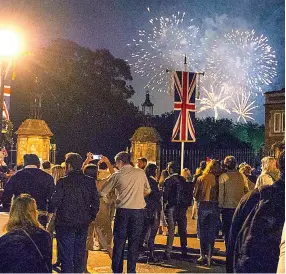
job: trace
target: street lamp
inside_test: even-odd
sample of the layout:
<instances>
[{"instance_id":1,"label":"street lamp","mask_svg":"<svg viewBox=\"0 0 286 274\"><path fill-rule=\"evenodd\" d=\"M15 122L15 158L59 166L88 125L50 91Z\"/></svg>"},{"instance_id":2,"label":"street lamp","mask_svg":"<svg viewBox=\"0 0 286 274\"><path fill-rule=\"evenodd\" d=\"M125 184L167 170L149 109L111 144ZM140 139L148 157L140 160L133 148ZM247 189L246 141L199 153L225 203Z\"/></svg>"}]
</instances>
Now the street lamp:
<instances>
[{"instance_id":1,"label":"street lamp","mask_svg":"<svg viewBox=\"0 0 286 274\"><path fill-rule=\"evenodd\" d=\"M0 144L2 147L2 138L3 118L3 114L4 92L4 83L7 67L9 64L13 59L20 51L20 41L19 37L16 32L10 29L0 29Z\"/></svg>"}]
</instances>

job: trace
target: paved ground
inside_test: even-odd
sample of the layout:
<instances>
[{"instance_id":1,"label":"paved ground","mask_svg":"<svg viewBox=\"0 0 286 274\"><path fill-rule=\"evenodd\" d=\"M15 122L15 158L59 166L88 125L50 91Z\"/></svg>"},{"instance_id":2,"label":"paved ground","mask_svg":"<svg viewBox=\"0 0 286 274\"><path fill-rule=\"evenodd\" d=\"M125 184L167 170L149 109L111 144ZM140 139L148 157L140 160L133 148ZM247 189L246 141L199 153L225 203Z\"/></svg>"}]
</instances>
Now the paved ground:
<instances>
[{"instance_id":1,"label":"paved ground","mask_svg":"<svg viewBox=\"0 0 286 274\"><path fill-rule=\"evenodd\" d=\"M175 237L173 254L172 255L172 260L168 264L164 263L156 264L147 264L147 258L142 258L137 265L137 272L140 273L225 273L225 247L222 240L217 240L215 246L216 249L213 257L217 265L210 268L196 265L195 261L199 256L199 241L196 237L196 220L192 220L190 217L190 210L188 213L188 259L184 261L180 260L180 252L179 248L180 244L179 237ZM108 255L102 251L89 251L88 268L91 273L110 273L111 271L110 264L111 266L111 261ZM164 245L166 244L166 236L157 235L156 240L156 255L163 256ZM126 272L126 260L124 270ZM55 253L55 246L54 244L54 255Z\"/></svg>"}]
</instances>

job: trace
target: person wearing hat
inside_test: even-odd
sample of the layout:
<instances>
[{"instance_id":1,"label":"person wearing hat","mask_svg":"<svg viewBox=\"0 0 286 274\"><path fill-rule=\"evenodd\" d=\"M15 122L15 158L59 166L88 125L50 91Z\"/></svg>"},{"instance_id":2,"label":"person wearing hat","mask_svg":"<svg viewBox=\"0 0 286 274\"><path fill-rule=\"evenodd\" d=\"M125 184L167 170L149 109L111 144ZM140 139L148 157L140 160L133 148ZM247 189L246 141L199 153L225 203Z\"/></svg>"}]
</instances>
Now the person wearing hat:
<instances>
[{"instance_id":1,"label":"person wearing hat","mask_svg":"<svg viewBox=\"0 0 286 274\"><path fill-rule=\"evenodd\" d=\"M31 195L36 201L39 214L38 219L42 226L46 227L47 222L48 218L47 213L48 207L48 203L55 189L54 181L53 177L49 174L40 169L40 162L39 157L35 154L24 154L24 168L18 171L13 175L10 178L7 182L4 188L3 198L2 203L5 210L9 211L10 206L12 197L16 197L23 193Z\"/></svg>"},{"instance_id":2,"label":"person wearing hat","mask_svg":"<svg viewBox=\"0 0 286 274\"><path fill-rule=\"evenodd\" d=\"M239 203L241 198L249 191L248 184L246 177L236 170L236 160L234 156L227 156L224 160L224 164L227 170L227 171L219 176L219 195L218 200L221 211L222 221L222 230L224 234L225 240L226 250L227 248L230 228L232 223L232 218L234 214L236 208Z\"/></svg>"}]
</instances>

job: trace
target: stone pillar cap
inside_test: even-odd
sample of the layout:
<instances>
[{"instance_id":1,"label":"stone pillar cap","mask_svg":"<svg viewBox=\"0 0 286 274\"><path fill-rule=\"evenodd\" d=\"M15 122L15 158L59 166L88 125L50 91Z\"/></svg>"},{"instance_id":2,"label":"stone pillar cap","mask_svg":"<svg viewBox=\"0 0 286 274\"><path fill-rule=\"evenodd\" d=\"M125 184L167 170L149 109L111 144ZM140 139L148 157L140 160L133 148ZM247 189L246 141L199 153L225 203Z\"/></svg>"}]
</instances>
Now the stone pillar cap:
<instances>
[{"instance_id":1,"label":"stone pillar cap","mask_svg":"<svg viewBox=\"0 0 286 274\"><path fill-rule=\"evenodd\" d=\"M34 135L44 137L49 137L53 136L53 134L50 129L46 122L44 120L34 119L26 119L21 125L16 132L17 135L25 135L29 136Z\"/></svg>"}]
</instances>

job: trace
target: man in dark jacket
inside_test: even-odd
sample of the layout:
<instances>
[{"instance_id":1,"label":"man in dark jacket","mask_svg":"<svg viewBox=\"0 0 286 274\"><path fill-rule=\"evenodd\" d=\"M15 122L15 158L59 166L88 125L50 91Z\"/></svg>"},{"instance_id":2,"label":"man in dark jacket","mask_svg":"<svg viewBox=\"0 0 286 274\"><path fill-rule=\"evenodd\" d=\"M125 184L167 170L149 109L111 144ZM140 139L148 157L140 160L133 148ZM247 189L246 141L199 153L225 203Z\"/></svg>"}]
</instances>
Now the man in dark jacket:
<instances>
[{"instance_id":1,"label":"man in dark jacket","mask_svg":"<svg viewBox=\"0 0 286 274\"><path fill-rule=\"evenodd\" d=\"M47 223L47 217L48 203L54 191L55 187L53 177L40 169L40 161L37 155L33 154L24 154L24 168L15 173L8 181L5 186L3 196L3 206L5 210L9 211L10 206L12 197L16 197L23 193L30 194L36 201L39 214L38 221L45 227Z\"/></svg>"},{"instance_id":2,"label":"man in dark jacket","mask_svg":"<svg viewBox=\"0 0 286 274\"><path fill-rule=\"evenodd\" d=\"M165 252L164 259L169 260L172 249L173 242L174 240L175 224L177 221L178 227L178 231L180 238L181 248L183 258L187 255L187 233L186 229L187 225L187 221L186 212L192 201L191 194L192 196L192 192L190 189L190 197L188 203L183 200L181 195L185 190L187 193L187 184L185 178L179 175L180 169L178 165L173 162L169 162L167 168L170 176L165 179L163 186L163 205L165 210L165 214L167 221L168 227L168 231L167 244ZM185 185L186 187L184 190L179 190Z\"/></svg>"},{"instance_id":3,"label":"man in dark jacket","mask_svg":"<svg viewBox=\"0 0 286 274\"><path fill-rule=\"evenodd\" d=\"M264 186L261 190L255 189L250 193L247 193L241 200L235 212L230 232L229 245L227 252L227 262L226 269L228 273L236 272L237 273L245 272L258 273L269 273L276 272L279 256L279 248L285 217L285 151L280 154L278 163L280 171L280 179L270 186ZM240 242L239 236L247 234L247 241ZM262 210L263 203L268 203L267 211ZM256 230L246 225L251 222L253 226L260 227ZM257 211L261 208L260 213Z\"/></svg>"},{"instance_id":4,"label":"man in dark jacket","mask_svg":"<svg viewBox=\"0 0 286 274\"><path fill-rule=\"evenodd\" d=\"M55 227L57 238L59 251L61 255L62 267L62 272L67 273L83 273L85 265L84 264L84 260L88 228L90 223L95 220L99 207L99 198L94 179L83 174L81 170L83 161L80 155L76 153L67 153L65 162L66 164L67 175L59 180L56 186L56 190L51 200L51 211L56 212Z\"/></svg>"}]
</instances>

